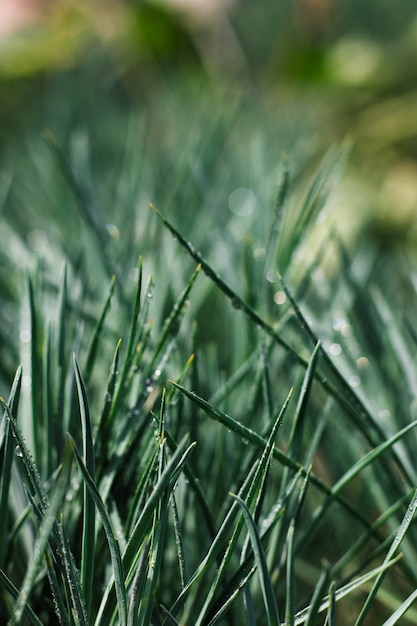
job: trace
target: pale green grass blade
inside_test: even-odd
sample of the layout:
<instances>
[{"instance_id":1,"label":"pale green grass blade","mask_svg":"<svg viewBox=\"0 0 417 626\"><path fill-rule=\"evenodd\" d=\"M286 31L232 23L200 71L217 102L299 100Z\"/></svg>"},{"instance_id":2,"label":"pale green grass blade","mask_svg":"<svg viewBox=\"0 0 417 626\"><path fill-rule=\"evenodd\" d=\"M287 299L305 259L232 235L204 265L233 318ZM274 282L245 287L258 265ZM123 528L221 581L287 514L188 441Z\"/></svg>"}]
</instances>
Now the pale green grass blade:
<instances>
[{"instance_id":1,"label":"pale green grass blade","mask_svg":"<svg viewBox=\"0 0 417 626\"><path fill-rule=\"evenodd\" d=\"M12 598L17 599L19 595L19 591L5 573L0 568L0 582L5 590L10 594ZM23 611L23 617L27 619L32 626L43 626L43 624L34 612L30 605L26 604Z\"/></svg>"},{"instance_id":2,"label":"pale green grass blade","mask_svg":"<svg viewBox=\"0 0 417 626\"><path fill-rule=\"evenodd\" d=\"M406 534L413 519L417 508L417 490L416 490L406 512L399 528L384 560L384 564L390 561L397 551ZM362 625L377 594L379 588L383 580L385 572L383 570L377 577L361 611L358 618L355 623L355 626L360 626Z\"/></svg>"},{"instance_id":3,"label":"pale green grass blade","mask_svg":"<svg viewBox=\"0 0 417 626\"><path fill-rule=\"evenodd\" d=\"M305 624L307 626L313 626L317 623L317 619L320 606L324 593L325 589L327 589L329 585L330 573L330 565L326 562L322 567L322 571L319 579L314 589L313 595L311 601L311 603L307 610L308 610L308 615Z\"/></svg>"},{"instance_id":4,"label":"pale green grass blade","mask_svg":"<svg viewBox=\"0 0 417 626\"><path fill-rule=\"evenodd\" d=\"M336 626L336 585L334 581L330 584L328 600L329 599L327 618L327 622L326 626Z\"/></svg>"},{"instance_id":5,"label":"pale green grass blade","mask_svg":"<svg viewBox=\"0 0 417 626\"><path fill-rule=\"evenodd\" d=\"M95 506L93 497L90 493L86 484L84 481L83 498L83 523L81 557L81 583L86 605L87 615L90 614L93 598L94 565L95 549ZM83 456L83 462L93 482L95 479L95 470L94 451L87 392L77 360L74 353L73 359L82 430Z\"/></svg>"},{"instance_id":6,"label":"pale green grass blade","mask_svg":"<svg viewBox=\"0 0 417 626\"><path fill-rule=\"evenodd\" d=\"M248 508L241 498L235 494L230 494L238 503L242 510L249 534L259 575L266 612L268 626L279 626L280 624L275 595L266 562L265 556L260 538L255 524Z\"/></svg>"},{"instance_id":7,"label":"pale green grass blade","mask_svg":"<svg viewBox=\"0 0 417 626\"><path fill-rule=\"evenodd\" d=\"M58 297L57 316L56 324L57 328L56 345L56 358L57 394L57 412L62 421L66 415L66 391L65 387L66 373L66 341L67 329L66 312L68 304L67 269L66 262L63 267ZM66 427L64 431L69 427L65 419L64 423Z\"/></svg>"},{"instance_id":8,"label":"pale green grass blade","mask_svg":"<svg viewBox=\"0 0 417 626\"><path fill-rule=\"evenodd\" d=\"M128 617L127 626L138 626L138 611L139 603L142 597L146 582L149 561L150 541L148 543L142 551L138 563L137 568L129 593Z\"/></svg>"},{"instance_id":9,"label":"pale green grass blade","mask_svg":"<svg viewBox=\"0 0 417 626\"><path fill-rule=\"evenodd\" d=\"M55 489L48 508L43 512L44 518L40 527L38 536L33 549L33 556L28 566L24 580L21 586L12 616L10 620L10 626L16 626L21 623L30 594L36 578L40 570L45 551L49 541L53 526L56 522L57 514L64 498L68 483L71 469L71 460L72 458L70 446L66 446L61 471L57 481Z\"/></svg>"},{"instance_id":10,"label":"pale green grass blade","mask_svg":"<svg viewBox=\"0 0 417 626\"><path fill-rule=\"evenodd\" d=\"M126 591L124 583L124 570L117 538L113 529L112 523L108 512L93 479L88 470L81 455L76 448L74 441L70 439L72 449L78 465L82 474L83 479L96 506L102 522L109 548L111 558L117 602L117 606L120 626L126 626L127 622L127 602Z\"/></svg>"},{"instance_id":11,"label":"pale green grass blade","mask_svg":"<svg viewBox=\"0 0 417 626\"><path fill-rule=\"evenodd\" d=\"M32 417L31 421L34 459L38 462L41 457L40 448L40 421L42 414L42 387L39 381L39 374L42 370L42 361L40 353L41 337L41 325L35 302L35 293L32 280L28 276L28 289L31 333L30 350L31 367L30 368L32 379L35 383L31 385L31 391Z\"/></svg>"},{"instance_id":12,"label":"pale green grass blade","mask_svg":"<svg viewBox=\"0 0 417 626\"><path fill-rule=\"evenodd\" d=\"M12 436L10 421L7 418L7 411L4 411L1 423L1 430L2 436L1 445L3 457L3 462L1 470L0 481L1 488L0 495L0 568L4 568L5 551L8 539L7 534L7 527L9 516L9 507L8 502L11 485L12 467L14 459L15 442ZM16 419L20 395L22 378L22 369L20 365L16 372L9 397L8 404L10 411Z\"/></svg>"},{"instance_id":13,"label":"pale green grass blade","mask_svg":"<svg viewBox=\"0 0 417 626\"><path fill-rule=\"evenodd\" d=\"M102 470L102 466L106 461L108 454L109 441L110 437L109 418L114 397L118 375L119 357L120 354L121 338L117 343L110 369L110 372L104 397L104 405L101 413L96 440L96 444L98 451L96 448L97 460L97 471L100 476Z\"/></svg>"},{"instance_id":14,"label":"pale green grass blade","mask_svg":"<svg viewBox=\"0 0 417 626\"><path fill-rule=\"evenodd\" d=\"M116 280L115 276L113 276L110 283L109 291L100 316L98 320L91 339L90 342L87 353L84 370L85 374L84 376L86 384L88 385L96 362L97 352L100 339L105 329L104 325L108 313L110 309L115 287Z\"/></svg>"},{"instance_id":15,"label":"pale green grass blade","mask_svg":"<svg viewBox=\"0 0 417 626\"><path fill-rule=\"evenodd\" d=\"M413 591L408 597L388 619L384 622L383 626L394 626L399 623L399 621L405 614L417 598L417 590Z\"/></svg>"},{"instance_id":16,"label":"pale green grass blade","mask_svg":"<svg viewBox=\"0 0 417 626\"><path fill-rule=\"evenodd\" d=\"M296 598L294 562L294 533L295 531L294 520L292 520L289 527L287 535L286 556L286 592L285 615L285 622L286 626L294 626L294 617ZM269 581L270 579L269 572L267 569ZM265 603L265 591L263 590ZM258 569L260 572L258 562L257 560ZM253 544L253 539L251 536L251 540ZM265 567L266 565L266 558L265 560Z\"/></svg>"},{"instance_id":17,"label":"pale green grass blade","mask_svg":"<svg viewBox=\"0 0 417 626\"><path fill-rule=\"evenodd\" d=\"M383 573L398 562L402 555L398 555L397 557L368 572L336 590L324 598L320 605L319 613L329 609L332 603L336 602L345 597L371 580ZM310 608L309 606L296 614L294 622L296 626L300 624L304 624L308 618Z\"/></svg>"}]
</instances>

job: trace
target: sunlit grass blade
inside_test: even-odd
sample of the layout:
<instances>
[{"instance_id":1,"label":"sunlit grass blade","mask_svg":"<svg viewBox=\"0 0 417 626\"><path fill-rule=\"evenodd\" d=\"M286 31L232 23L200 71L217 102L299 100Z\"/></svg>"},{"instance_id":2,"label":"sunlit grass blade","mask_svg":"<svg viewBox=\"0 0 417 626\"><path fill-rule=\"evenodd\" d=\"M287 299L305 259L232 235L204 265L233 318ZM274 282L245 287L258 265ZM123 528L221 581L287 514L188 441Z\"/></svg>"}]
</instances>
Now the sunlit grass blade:
<instances>
[{"instance_id":1,"label":"sunlit grass blade","mask_svg":"<svg viewBox=\"0 0 417 626\"><path fill-rule=\"evenodd\" d=\"M399 621L405 614L417 598L417 590L414 590L408 597L389 618L384 622L383 626L394 626L399 623Z\"/></svg>"},{"instance_id":2,"label":"sunlit grass blade","mask_svg":"<svg viewBox=\"0 0 417 626\"><path fill-rule=\"evenodd\" d=\"M392 543L384 560L384 565L390 561L396 553L408 530L410 525L413 520L417 507L417 490L416 490L396 534ZM377 594L379 588L382 583L385 573L383 569L377 576L364 604L358 618L355 623L355 626L360 626L362 625Z\"/></svg>"},{"instance_id":3,"label":"sunlit grass blade","mask_svg":"<svg viewBox=\"0 0 417 626\"><path fill-rule=\"evenodd\" d=\"M28 566L24 580L23 580L10 622L10 626L16 626L21 623L28 600L33 586L40 569L45 549L46 549L53 526L56 522L57 514L64 498L70 474L72 457L70 448L67 446L64 451L64 456L61 471L57 481L53 496L50 501L49 507L44 510L44 518L40 527L38 536L33 549L33 556Z\"/></svg>"},{"instance_id":4,"label":"sunlit grass blade","mask_svg":"<svg viewBox=\"0 0 417 626\"><path fill-rule=\"evenodd\" d=\"M279 626L280 624L278 612L278 608L276 602L275 593L272 586L272 582L267 567L266 560L259 534L250 512L248 508L241 498L234 494L230 494L238 503L242 510L249 534L253 551L254 552L255 560L259 574L261 586L266 612L268 626Z\"/></svg>"},{"instance_id":5,"label":"sunlit grass blade","mask_svg":"<svg viewBox=\"0 0 417 626\"><path fill-rule=\"evenodd\" d=\"M81 555L81 583L86 604L87 616L90 612L93 598L94 565L95 547L95 506L93 497L89 491L86 483L84 483L83 498L83 525ZM95 464L92 432L88 402L87 393L80 369L75 354L73 358L82 430L83 456L83 461L87 470L93 482L95 479Z\"/></svg>"},{"instance_id":6,"label":"sunlit grass blade","mask_svg":"<svg viewBox=\"0 0 417 626\"><path fill-rule=\"evenodd\" d=\"M380 566L355 579L347 584L335 590L325 597L321 603L318 612L320 613L326 610L336 602L345 597L368 582L387 570L398 562L401 558L401 554L391 560L384 563ZM310 607L296 613L294 622L295 626L305 623L308 618ZM332 609L331 609L334 615L336 611Z\"/></svg>"},{"instance_id":7,"label":"sunlit grass blade","mask_svg":"<svg viewBox=\"0 0 417 626\"><path fill-rule=\"evenodd\" d=\"M42 361L40 351L40 347L42 342L41 335L41 323L39 319L39 313L36 306L35 299L35 290L31 279L28 275L28 290L31 334L30 347L30 369L33 380L36 380L36 384L31 384L31 397L32 419L31 421L32 431L31 435L34 448L34 457L37 463L41 457L40 450L40 432L41 418L43 414L42 399L42 385L40 375L42 368Z\"/></svg>"}]
</instances>

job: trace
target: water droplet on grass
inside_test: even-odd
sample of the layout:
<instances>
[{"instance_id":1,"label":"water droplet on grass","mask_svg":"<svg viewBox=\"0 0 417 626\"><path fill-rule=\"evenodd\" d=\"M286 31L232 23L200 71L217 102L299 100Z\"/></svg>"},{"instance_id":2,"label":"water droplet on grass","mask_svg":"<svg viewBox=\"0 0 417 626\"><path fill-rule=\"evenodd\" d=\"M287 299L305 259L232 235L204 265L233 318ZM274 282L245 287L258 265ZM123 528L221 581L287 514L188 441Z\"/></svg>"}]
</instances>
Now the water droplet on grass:
<instances>
[{"instance_id":1,"label":"water droplet on grass","mask_svg":"<svg viewBox=\"0 0 417 626\"><path fill-rule=\"evenodd\" d=\"M15 453L17 457L22 458L23 456L23 454L20 446L18 444L15 449Z\"/></svg>"},{"instance_id":2,"label":"water droplet on grass","mask_svg":"<svg viewBox=\"0 0 417 626\"><path fill-rule=\"evenodd\" d=\"M329 353L333 356L339 356L342 352L342 348L340 344L336 343L332 343L329 348Z\"/></svg>"}]
</instances>

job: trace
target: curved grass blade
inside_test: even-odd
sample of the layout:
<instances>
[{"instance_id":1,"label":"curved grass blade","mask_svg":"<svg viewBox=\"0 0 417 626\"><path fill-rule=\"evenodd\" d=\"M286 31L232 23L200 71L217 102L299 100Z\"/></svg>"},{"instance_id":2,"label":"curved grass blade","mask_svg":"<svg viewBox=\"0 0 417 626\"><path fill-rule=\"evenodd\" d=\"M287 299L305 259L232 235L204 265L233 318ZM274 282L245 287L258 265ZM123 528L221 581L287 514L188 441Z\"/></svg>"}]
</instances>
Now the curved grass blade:
<instances>
[{"instance_id":1,"label":"curved grass blade","mask_svg":"<svg viewBox=\"0 0 417 626\"><path fill-rule=\"evenodd\" d=\"M8 504L15 444L12 435L10 422L7 418L7 411L5 411L1 423L2 437L1 446L3 449L3 461L1 474L0 509L0 568L4 566L5 550L7 543L7 524L9 516L9 506ZM8 404L10 411L16 418L20 394L22 378L22 368L20 365L16 372L9 397Z\"/></svg>"},{"instance_id":2,"label":"curved grass blade","mask_svg":"<svg viewBox=\"0 0 417 626\"><path fill-rule=\"evenodd\" d=\"M410 525L413 520L417 507L417 490L415 490L413 497L404 516L404 517L385 558L383 564L389 562L397 551L407 532ZM375 598L379 588L383 580L385 573L383 569L377 577L361 611L359 616L355 623L355 626L361 626L365 619L371 605Z\"/></svg>"},{"instance_id":3,"label":"curved grass blade","mask_svg":"<svg viewBox=\"0 0 417 626\"><path fill-rule=\"evenodd\" d=\"M64 456L61 471L57 481L54 493L50 501L50 505L43 513L44 517L39 530L39 533L33 548L33 555L27 569L26 574L19 593L10 622L10 626L17 626L21 621L32 589L40 569L45 550L46 550L53 526L56 522L56 516L64 498L68 483L71 469L71 451L68 445L64 450Z\"/></svg>"},{"instance_id":4,"label":"curved grass blade","mask_svg":"<svg viewBox=\"0 0 417 626\"><path fill-rule=\"evenodd\" d=\"M83 459L78 451L72 438L69 436L70 443L76 460L83 477L83 479L96 506L102 522L109 548L112 564L112 569L116 593L117 605L120 626L127 626L127 605L126 590L124 584L124 571L118 541L113 529L111 519L93 479L86 466Z\"/></svg>"},{"instance_id":5,"label":"curved grass blade","mask_svg":"<svg viewBox=\"0 0 417 626\"><path fill-rule=\"evenodd\" d=\"M268 570L262 544L257 529L250 512L243 500L238 496L234 494L230 494L233 499L237 502L241 509L247 526L250 538L256 564L258 569L263 597L266 611L268 626L280 626L279 615L271 579Z\"/></svg>"},{"instance_id":6,"label":"curved grass blade","mask_svg":"<svg viewBox=\"0 0 417 626\"><path fill-rule=\"evenodd\" d=\"M83 523L81 557L81 583L86 605L87 615L89 615L91 609L93 597L94 564L95 546L95 507L94 500L88 489L87 485L84 482L83 499ZM93 482L95 479L94 449L86 388L81 373L77 360L74 353L73 358L82 429L83 455L83 461L87 470Z\"/></svg>"},{"instance_id":7,"label":"curved grass blade","mask_svg":"<svg viewBox=\"0 0 417 626\"><path fill-rule=\"evenodd\" d=\"M122 558L123 569L127 572L126 579L127 585L133 577L144 541L152 526L152 520L155 509L167 488L175 482L184 465L188 456L196 444L192 443L186 448L188 436L185 436L167 464L144 507L140 517L136 523L130 536ZM96 620L95 626L100 626L100 624L108 624L113 609L110 603L110 594L115 582L113 577L109 582L103 596L102 602ZM91 486L97 491L94 485Z\"/></svg>"}]
</instances>

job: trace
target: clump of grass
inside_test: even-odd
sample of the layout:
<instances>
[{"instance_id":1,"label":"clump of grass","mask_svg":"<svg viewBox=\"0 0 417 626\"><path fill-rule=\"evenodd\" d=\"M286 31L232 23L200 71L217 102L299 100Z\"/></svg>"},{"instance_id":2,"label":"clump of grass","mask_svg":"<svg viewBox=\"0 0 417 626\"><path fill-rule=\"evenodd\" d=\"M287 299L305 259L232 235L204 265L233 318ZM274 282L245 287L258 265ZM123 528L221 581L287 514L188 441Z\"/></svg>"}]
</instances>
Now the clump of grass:
<instances>
[{"instance_id":1,"label":"clump of grass","mask_svg":"<svg viewBox=\"0 0 417 626\"><path fill-rule=\"evenodd\" d=\"M199 216L190 233L186 221L178 227L159 203L140 218L143 231L149 239L135 268L131 262L136 206L127 207L126 229L107 224L55 139L47 138L79 215L59 217L77 243L52 250L21 281L21 360L4 407L1 425L0 546L0 619L11 624L119 625L198 624L311 624L415 623L415 566L414 516L417 505L414 454L416 420L410 419L417 379L413 356L414 328L403 329L397 311L385 300L373 254L351 258L332 231L304 265L295 263L312 243L316 220L326 203L337 160L333 152L325 159L296 213L289 200L291 183L287 161L282 164L276 205L267 211L254 241L247 238L241 258L245 280L238 282L235 258L221 273L216 251L198 252L192 236L198 237ZM10 335L10 354L18 353L19 343ZM335 272L325 256L331 247ZM64 263L59 279L56 268L58 259Z\"/></svg>"}]
</instances>

